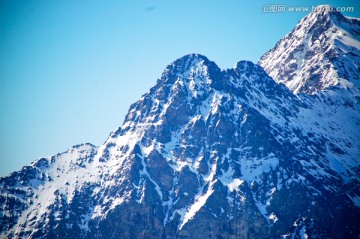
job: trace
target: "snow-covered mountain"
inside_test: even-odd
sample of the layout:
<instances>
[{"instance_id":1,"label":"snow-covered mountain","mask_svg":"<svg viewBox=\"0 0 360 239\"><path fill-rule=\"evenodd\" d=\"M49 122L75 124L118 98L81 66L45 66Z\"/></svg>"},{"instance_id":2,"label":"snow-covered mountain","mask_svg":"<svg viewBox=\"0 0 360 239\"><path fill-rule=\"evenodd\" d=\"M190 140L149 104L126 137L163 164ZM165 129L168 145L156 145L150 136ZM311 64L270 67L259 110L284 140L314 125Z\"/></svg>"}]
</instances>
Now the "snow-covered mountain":
<instances>
[{"instance_id":1,"label":"snow-covered mountain","mask_svg":"<svg viewBox=\"0 0 360 239\"><path fill-rule=\"evenodd\" d=\"M342 84L318 84L313 91L307 83L296 89L275 82L266 72L273 76L277 82L286 82L288 72L272 75L273 69L281 68L276 56L297 55L279 47L282 41L291 41L290 37L285 37L260 62L265 68L247 61L239 61L233 69L222 70L213 62L201 55L195 54L186 55L167 66L158 82L138 101L131 106L122 126L110 134L109 138L99 148L89 144L77 145L65 152L52 157L39 159L29 166L0 179L0 238L282 238L357 238L360 234L360 144L360 124L357 74L339 75L347 73L352 69L359 74L359 65L353 54L343 54L340 63L333 64L332 76ZM333 18L330 12L315 11L302 21L318 15ZM353 33L358 26L348 23L346 30ZM322 51L312 57L325 57ZM314 21L314 27L323 21ZM301 82L310 82L304 77ZM302 70L295 68L296 74Z\"/></svg>"},{"instance_id":2,"label":"snow-covered mountain","mask_svg":"<svg viewBox=\"0 0 360 239\"><path fill-rule=\"evenodd\" d=\"M359 126L360 120L360 25L360 19L346 17L327 4L318 7L310 14L301 20L294 29L277 43L275 47L266 53L258 63L276 82L285 84L307 106L297 115L306 125L303 130L314 133L320 138L326 138L330 144L336 145L337 150L330 150L332 156L328 155L331 165L333 157L337 159L337 155L342 154L341 162L338 166L332 165L343 175L344 179L359 177L360 141L360 130ZM328 146L328 150L333 147Z\"/></svg>"},{"instance_id":3,"label":"snow-covered mountain","mask_svg":"<svg viewBox=\"0 0 360 239\"><path fill-rule=\"evenodd\" d=\"M283 83L296 94L301 92L311 94L323 90L332 86L340 85L344 88L350 90L354 88L360 89L360 76L359 72L360 58L360 19L354 18L346 17L332 7L327 5L323 5L317 7L313 12L301 20L292 31L279 41L274 48L269 51L260 59L259 63L265 70L276 82Z\"/></svg>"}]
</instances>

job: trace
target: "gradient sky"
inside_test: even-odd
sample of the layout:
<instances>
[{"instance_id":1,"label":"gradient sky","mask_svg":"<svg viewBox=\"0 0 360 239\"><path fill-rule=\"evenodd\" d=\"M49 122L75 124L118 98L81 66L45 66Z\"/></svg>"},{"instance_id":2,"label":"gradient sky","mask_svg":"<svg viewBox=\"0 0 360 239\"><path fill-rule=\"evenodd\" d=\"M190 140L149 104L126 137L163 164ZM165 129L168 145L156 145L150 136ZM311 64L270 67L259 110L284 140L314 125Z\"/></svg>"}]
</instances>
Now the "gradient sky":
<instances>
[{"instance_id":1,"label":"gradient sky","mask_svg":"<svg viewBox=\"0 0 360 239\"><path fill-rule=\"evenodd\" d=\"M355 12L343 14L360 18L360 7L359 0L339 1L305 1L285 0L281 2L266 0L166 0L162 1L150 0L120 0L116 1L102 0L23 0L0 1L0 176L4 176L30 163L40 157L47 157L66 150L76 144L89 142L98 145L103 143L111 131L120 126L131 103L136 101L154 85L165 67L176 59L188 53L199 53L205 55L223 69L233 67L238 60L248 60L257 62L262 55L276 44L278 40L290 31L307 12L262 13L262 5L281 3L287 6L309 6L327 3L336 6L354 6Z\"/></svg>"}]
</instances>

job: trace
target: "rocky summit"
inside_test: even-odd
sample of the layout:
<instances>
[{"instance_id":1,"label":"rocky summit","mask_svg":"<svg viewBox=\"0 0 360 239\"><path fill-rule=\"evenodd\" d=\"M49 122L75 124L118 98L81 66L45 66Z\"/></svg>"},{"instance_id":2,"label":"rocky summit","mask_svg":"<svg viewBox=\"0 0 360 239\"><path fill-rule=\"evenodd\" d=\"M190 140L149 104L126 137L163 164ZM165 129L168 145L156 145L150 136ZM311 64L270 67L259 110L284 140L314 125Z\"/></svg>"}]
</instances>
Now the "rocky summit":
<instances>
[{"instance_id":1,"label":"rocky summit","mask_svg":"<svg viewBox=\"0 0 360 239\"><path fill-rule=\"evenodd\" d=\"M360 106L359 82L360 68L359 20L345 17L340 13L317 9L303 20L271 50L262 57L258 65L248 61L239 61L233 69L222 70L205 56L197 54L186 55L167 66L156 85L131 106L122 126L112 132L103 145L82 144L48 158L42 158L18 171L0 179L0 238L251 238L358 238L360 234Z\"/></svg>"},{"instance_id":2,"label":"rocky summit","mask_svg":"<svg viewBox=\"0 0 360 239\"><path fill-rule=\"evenodd\" d=\"M301 93L313 94L318 91L322 91L332 86L341 84L345 87L354 84L358 90L360 87L360 76L359 72L360 58L360 19L344 17L341 13L336 11L330 6L324 5L318 7L310 14L301 20L293 30L278 42L274 48L269 51L260 59L259 63L265 70L276 82L284 84L295 93L303 92Z\"/></svg>"}]
</instances>

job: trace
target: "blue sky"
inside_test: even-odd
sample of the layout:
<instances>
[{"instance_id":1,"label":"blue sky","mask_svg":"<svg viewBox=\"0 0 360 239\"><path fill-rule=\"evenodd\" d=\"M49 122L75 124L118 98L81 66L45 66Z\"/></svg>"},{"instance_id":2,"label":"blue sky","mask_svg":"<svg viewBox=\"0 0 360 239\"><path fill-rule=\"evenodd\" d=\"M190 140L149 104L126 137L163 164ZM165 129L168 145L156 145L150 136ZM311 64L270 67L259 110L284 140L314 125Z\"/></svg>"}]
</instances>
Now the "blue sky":
<instances>
[{"instance_id":1,"label":"blue sky","mask_svg":"<svg viewBox=\"0 0 360 239\"><path fill-rule=\"evenodd\" d=\"M136 101L154 85L167 64L188 53L199 53L205 55L224 69L233 67L238 60L250 60L255 62L281 38L292 29L307 12L262 13L262 6L269 4L283 4L287 6L309 6L328 3L337 6L353 6L356 12L343 14L360 18L359 0L339 1L302 1L288 0L280 2L267 0L210 0L206 1L196 0L131 0L105 1L95 0L50 0L46 1L34 0L0 0L0 146L0 176L4 176L30 163L40 157L50 156L66 150L76 144L88 142L99 145L105 141L110 132L120 126L131 103Z\"/></svg>"}]
</instances>

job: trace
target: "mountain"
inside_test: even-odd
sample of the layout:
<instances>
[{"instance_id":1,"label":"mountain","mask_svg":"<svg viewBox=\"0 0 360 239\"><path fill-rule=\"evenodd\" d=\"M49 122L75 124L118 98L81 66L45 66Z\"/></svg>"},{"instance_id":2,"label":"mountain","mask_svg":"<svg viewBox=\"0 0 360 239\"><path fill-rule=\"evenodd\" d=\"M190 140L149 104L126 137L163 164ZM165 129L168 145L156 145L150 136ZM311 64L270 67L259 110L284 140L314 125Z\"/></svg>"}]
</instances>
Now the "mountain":
<instances>
[{"instance_id":1,"label":"mountain","mask_svg":"<svg viewBox=\"0 0 360 239\"><path fill-rule=\"evenodd\" d=\"M329 151L333 156L328 157L330 164L333 158L338 158L339 153L343 157L339 160L341 167L341 173L345 180L352 178L358 178L360 151L360 130L359 126L360 120L360 25L360 19L346 17L332 7L327 5L317 6L313 12L301 20L294 29L277 43L275 47L265 54L258 63L276 82L284 84L305 104L307 109L302 111L299 115L307 125L304 130L316 132L318 139L325 138L338 149L330 149L334 146L328 146Z\"/></svg>"},{"instance_id":2,"label":"mountain","mask_svg":"<svg viewBox=\"0 0 360 239\"><path fill-rule=\"evenodd\" d=\"M0 179L0 238L357 238L360 234L360 161L359 129L360 125L357 74L333 75L341 83L332 85L316 84L315 89L306 84L299 91L288 86L286 82L288 72L272 76L277 63L276 56L286 56L292 53L278 47L284 41L289 41L291 37L285 37L262 58L259 65L246 61L239 61L233 69L222 70L213 62L199 54L186 55L167 66L157 83L135 103L131 105L123 125L109 135L107 140L99 147L89 144L76 145L67 151L48 158L42 158L18 171ZM355 58L350 53L339 57L343 65L353 68ZM331 12L315 11L308 16L319 15L313 24L322 24L321 16L334 18ZM332 64L336 72L350 73L336 63ZM348 31L352 32L358 26L348 23ZM261 67L268 56L268 67ZM316 53L313 58L326 56ZM311 82L303 77L303 82ZM280 75L284 78L281 85Z\"/></svg>"},{"instance_id":3,"label":"mountain","mask_svg":"<svg viewBox=\"0 0 360 239\"><path fill-rule=\"evenodd\" d=\"M274 48L269 51L260 59L259 63L269 74L276 82L284 84L295 93L304 93L313 94L333 86L340 85L345 89L352 88L360 89L360 76L359 72L360 58L360 19L346 17L332 7L327 5L317 6L313 12L301 20L292 31L279 41Z\"/></svg>"}]
</instances>

